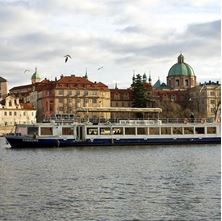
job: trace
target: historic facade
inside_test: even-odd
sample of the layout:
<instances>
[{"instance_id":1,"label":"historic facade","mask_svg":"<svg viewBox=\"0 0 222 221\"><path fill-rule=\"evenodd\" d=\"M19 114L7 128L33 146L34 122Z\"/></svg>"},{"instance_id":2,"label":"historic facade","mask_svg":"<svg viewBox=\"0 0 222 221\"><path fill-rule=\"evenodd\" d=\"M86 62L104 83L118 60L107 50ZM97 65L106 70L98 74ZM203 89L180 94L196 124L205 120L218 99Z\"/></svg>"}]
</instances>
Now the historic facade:
<instances>
[{"instance_id":1,"label":"historic facade","mask_svg":"<svg viewBox=\"0 0 222 221\"><path fill-rule=\"evenodd\" d=\"M38 116L40 121L47 118L57 114L61 115L64 114L72 114L78 117L83 118L110 118L110 114L104 113L87 113L87 117L85 113L78 112L78 108L85 107L110 107L110 91L106 85L100 82L92 82L87 79L87 77L79 77L74 75L68 76L64 76L62 74L59 80L51 81L46 80L39 83L36 87L37 94L37 98Z\"/></svg>"},{"instance_id":2,"label":"historic facade","mask_svg":"<svg viewBox=\"0 0 222 221\"><path fill-rule=\"evenodd\" d=\"M0 125L3 126L19 124L32 124L36 122L36 111L32 106L30 103L22 104L19 101L19 99L12 95L8 95L2 102L1 100L0 109Z\"/></svg>"},{"instance_id":3,"label":"historic facade","mask_svg":"<svg viewBox=\"0 0 222 221\"><path fill-rule=\"evenodd\" d=\"M184 62L184 57L181 53L178 57L178 59L177 63L173 65L170 69L168 73L167 80L167 86L172 89L177 90L185 90L196 86L196 77L193 68L188 64Z\"/></svg>"},{"instance_id":4,"label":"historic facade","mask_svg":"<svg viewBox=\"0 0 222 221\"><path fill-rule=\"evenodd\" d=\"M218 81L217 83L213 82L209 82L204 84L201 84L189 90L189 105L193 112L195 113L196 117L199 117L212 118L216 119L221 117L221 86Z\"/></svg>"},{"instance_id":5,"label":"historic facade","mask_svg":"<svg viewBox=\"0 0 222 221\"><path fill-rule=\"evenodd\" d=\"M8 87L7 82L7 80L2 77L0 77L0 101L6 97L8 92L8 88L6 87Z\"/></svg>"}]
</instances>

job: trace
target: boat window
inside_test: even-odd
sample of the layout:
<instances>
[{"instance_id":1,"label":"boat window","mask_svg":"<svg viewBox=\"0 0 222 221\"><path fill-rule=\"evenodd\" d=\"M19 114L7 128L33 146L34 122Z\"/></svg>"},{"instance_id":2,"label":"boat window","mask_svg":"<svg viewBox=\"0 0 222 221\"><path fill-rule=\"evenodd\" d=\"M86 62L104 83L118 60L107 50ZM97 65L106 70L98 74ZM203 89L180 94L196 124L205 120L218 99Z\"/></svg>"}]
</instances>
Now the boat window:
<instances>
[{"instance_id":1,"label":"boat window","mask_svg":"<svg viewBox=\"0 0 222 221\"><path fill-rule=\"evenodd\" d=\"M135 127L128 127L130 128L125 128L125 135L135 135Z\"/></svg>"},{"instance_id":2,"label":"boat window","mask_svg":"<svg viewBox=\"0 0 222 221\"><path fill-rule=\"evenodd\" d=\"M166 135L167 133L167 135L171 134L171 128L169 127L161 127L161 133L162 135Z\"/></svg>"},{"instance_id":3,"label":"boat window","mask_svg":"<svg viewBox=\"0 0 222 221\"><path fill-rule=\"evenodd\" d=\"M184 134L194 134L194 128L192 127L184 127Z\"/></svg>"},{"instance_id":4,"label":"boat window","mask_svg":"<svg viewBox=\"0 0 222 221\"><path fill-rule=\"evenodd\" d=\"M27 135L27 127L17 127L16 129L16 133L18 133L22 135Z\"/></svg>"},{"instance_id":5,"label":"boat window","mask_svg":"<svg viewBox=\"0 0 222 221\"><path fill-rule=\"evenodd\" d=\"M149 130L149 134L152 135L158 135L159 133L159 127L150 127Z\"/></svg>"},{"instance_id":6,"label":"boat window","mask_svg":"<svg viewBox=\"0 0 222 221\"><path fill-rule=\"evenodd\" d=\"M41 127L41 135L52 135L53 134L52 131L52 127Z\"/></svg>"},{"instance_id":7,"label":"boat window","mask_svg":"<svg viewBox=\"0 0 222 221\"><path fill-rule=\"evenodd\" d=\"M173 134L183 134L182 129L182 127L173 127Z\"/></svg>"},{"instance_id":8,"label":"boat window","mask_svg":"<svg viewBox=\"0 0 222 221\"><path fill-rule=\"evenodd\" d=\"M63 127L62 130L62 135L73 135L74 133L74 129L69 127Z\"/></svg>"},{"instance_id":9,"label":"boat window","mask_svg":"<svg viewBox=\"0 0 222 221\"><path fill-rule=\"evenodd\" d=\"M87 135L98 135L98 128L87 128Z\"/></svg>"},{"instance_id":10,"label":"boat window","mask_svg":"<svg viewBox=\"0 0 222 221\"><path fill-rule=\"evenodd\" d=\"M27 133L28 135L32 135L36 134L37 136L38 132L38 127L28 127Z\"/></svg>"},{"instance_id":11,"label":"boat window","mask_svg":"<svg viewBox=\"0 0 222 221\"><path fill-rule=\"evenodd\" d=\"M196 127L195 130L195 134L204 134L205 132L204 127Z\"/></svg>"},{"instance_id":12,"label":"boat window","mask_svg":"<svg viewBox=\"0 0 222 221\"><path fill-rule=\"evenodd\" d=\"M110 128L100 128L100 135L110 135L111 133L111 132Z\"/></svg>"},{"instance_id":13,"label":"boat window","mask_svg":"<svg viewBox=\"0 0 222 221\"><path fill-rule=\"evenodd\" d=\"M210 134L216 134L216 127L207 127L207 133Z\"/></svg>"},{"instance_id":14,"label":"boat window","mask_svg":"<svg viewBox=\"0 0 222 221\"><path fill-rule=\"evenodd\" d=\"M118 135L122 135L123 133L123 128L121 127L114 127L116 128L112 128L113 132L113 134Z\"/></svg>"},{"instance_id":15,"label":"boat window","mask_svg":"<svg viewBox=\"0 0 222 221\"><path fill-rule=\"evenodd\" d=\"M147 128L143 127L138 127L137 130L137 134L140 135L146 135L147 133Z\"/></svg>"}]
</instances>

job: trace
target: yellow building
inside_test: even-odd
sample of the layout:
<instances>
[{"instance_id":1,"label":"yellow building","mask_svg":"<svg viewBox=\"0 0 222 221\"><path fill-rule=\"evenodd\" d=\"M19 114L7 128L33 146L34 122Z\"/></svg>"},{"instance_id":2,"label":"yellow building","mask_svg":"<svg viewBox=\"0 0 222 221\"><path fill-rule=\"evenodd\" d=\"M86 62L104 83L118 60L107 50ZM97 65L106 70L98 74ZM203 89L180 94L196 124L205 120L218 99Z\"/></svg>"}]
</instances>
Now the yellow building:
<instances>
[{"instance_id":1,"label":"yellow building","mask_svg":"<svg viewBox=\"0 0 222 221\"><path fill-rule=\"evenodd\" d=\"M30 104L21 104L19 103L19 99L14 97L15 96L11 95L9 96L8 96L1 102L0 107L0 125L2 126L20 124L31 124L36 122L36 110L31 107L33 106L29 103Z\"/></svg>"},{"instance_id":2,"label":"yellow building","mask_svg":"<svg viewBox=\"0 0 222 221\"><path fill-rule=\"evenodd\" d=\"M216 118L221 116L221 108L220 110L221 102L221 86L219 82L213 83L215 82L208 82L210 83L201 84L195 87L190 89L189 94L189 98L190 106L194 112L199 116L196 117Z\"/></svg>"}]
</instances>

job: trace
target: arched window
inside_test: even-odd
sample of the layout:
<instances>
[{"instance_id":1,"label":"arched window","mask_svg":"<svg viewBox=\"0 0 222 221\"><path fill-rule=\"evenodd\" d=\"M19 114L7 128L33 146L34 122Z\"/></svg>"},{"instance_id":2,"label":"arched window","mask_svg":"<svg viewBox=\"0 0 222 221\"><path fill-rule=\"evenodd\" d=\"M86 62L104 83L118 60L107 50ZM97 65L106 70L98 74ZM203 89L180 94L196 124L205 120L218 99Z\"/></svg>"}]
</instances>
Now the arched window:
<instances>
[{"instance_id":1,"label":"arched window","mask_svg":"<svg viewBox=\"0 0 222 221\"><path fill-rule=\"evenodd\" d=\"M175 84L176 87L179 87L179 79L176 79Z\"/></svg>"}]
</instances>

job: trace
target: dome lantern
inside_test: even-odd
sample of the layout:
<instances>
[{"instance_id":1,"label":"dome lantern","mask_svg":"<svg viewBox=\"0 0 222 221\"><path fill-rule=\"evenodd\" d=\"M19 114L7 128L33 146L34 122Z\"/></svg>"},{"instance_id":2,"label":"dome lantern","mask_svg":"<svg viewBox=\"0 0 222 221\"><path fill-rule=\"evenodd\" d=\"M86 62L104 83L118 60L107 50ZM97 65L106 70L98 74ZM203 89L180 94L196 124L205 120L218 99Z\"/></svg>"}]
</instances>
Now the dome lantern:
<instances>
[{"instance_id":1,"label":"dome lantern","mask_svg":"<svg viewBox=\"0 0 222 221\"><path fill-rule=\"evenodd\" d=\"M184 57L181 53L178 57L178 63L181 63L179 64L184 63Z\"/></svg>"}]
</instances>

